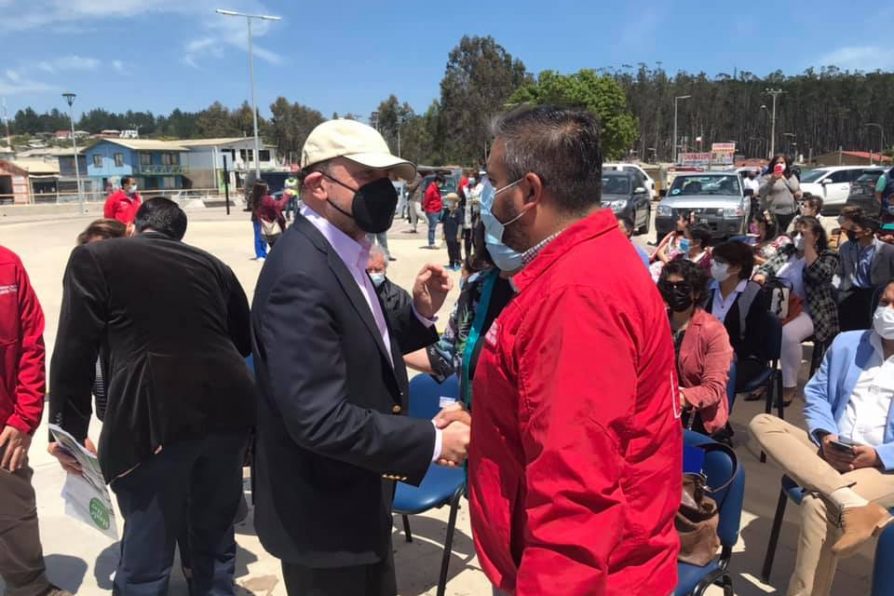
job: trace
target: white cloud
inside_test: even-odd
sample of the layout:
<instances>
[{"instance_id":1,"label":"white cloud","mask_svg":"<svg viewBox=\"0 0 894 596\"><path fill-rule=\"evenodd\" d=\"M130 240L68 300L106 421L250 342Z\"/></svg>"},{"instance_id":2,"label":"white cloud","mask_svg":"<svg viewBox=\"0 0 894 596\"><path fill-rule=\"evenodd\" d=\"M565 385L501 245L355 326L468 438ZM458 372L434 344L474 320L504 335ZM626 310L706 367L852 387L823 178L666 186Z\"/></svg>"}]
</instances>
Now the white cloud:
<instances>
[{"instance_id":1,"label":"white cloud","mask_svg":"<svg viewBox=\"0 0 894 596\"><path fill-rule=\"evenodd\" d=\"M876 46L847 46L835 50L822 56L815 62L815 66L835 66L843 70L850 70L873 71L877 69L886 70L894 69L894 56L889 49Z\"/></svg>"},{"instance_id":2,"label":"white cloud","mask_svg":"<svg viewBox=\"0 0 894 596\"><path fill-rule=\"evenodd\" d=\"M20 74L16 71L12 69L7 69L5 72L5 77L14 83L18 82L21 78Z\"/></svg>"},{"instance_id":3,"label":"white cloud","mask_svg":"<svg viewBox=\"0 0 894 596\"><path fill-rule=\"evenodd\" d=\"M126 69L125 70L125 65L123 61L119 60L113 60L112 62L112 66L114 70L118 73L124 73Z\"/></svg>"},{"instance_id":4,"label":"white cloud","mask_svg":"<svg viewBox=\"0 0 894 596\"><path fill-rule=\"evenodd\" d=\"M48 73L54 73L62 71L92 71L97 70L100 66L100 60L93 58L74 55L71 56L41 61L36 64L36 68Z\"/></svg>"},{"instance_id":5,"label":"white cloud","mask_svg":"<svg viewBox=\"0 0 894 596\"><path fill-rule=\"evenodd\" d=\"M35 81L22 77L20 73L11 69L7 69L0 78L0 95L11 96L19 94L36 93L54 90L54 86L39 81Z\"/></svg>"}]
</instances>

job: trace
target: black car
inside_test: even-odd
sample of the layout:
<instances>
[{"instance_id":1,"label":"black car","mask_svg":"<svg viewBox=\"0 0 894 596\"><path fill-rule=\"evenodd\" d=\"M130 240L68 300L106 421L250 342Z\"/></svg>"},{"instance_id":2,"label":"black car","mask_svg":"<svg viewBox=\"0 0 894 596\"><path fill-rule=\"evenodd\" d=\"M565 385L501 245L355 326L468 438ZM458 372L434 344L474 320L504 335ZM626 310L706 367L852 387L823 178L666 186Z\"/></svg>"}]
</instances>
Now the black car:
<instances>
[{"instance_id":1,"label":"black car","mask_svg":"<svg viewBox=\"0 0 894 596\"><path fill-rule=\"evenodd\" d=\"M848 206L857 206L863 209L864 212L874 217L878 215L880 210L880 205L875 196L875 188L879 178L886 172L886 168L874 168L872 169L867 169L855 180L851 183L851 187L845 205Z\"/></svg>"},{"instance_id":2,"label":"black car","mask_svg":"<svg viewBox=\"0 0 894 596\"><path fill-rule=\"evenodd\" d=\"M649 232L651 221L651 197L642 175L635 172L614 171L604 171L602 179L602 205L610 208L617 215L621 215L632 220L637 234L644 234Z\"/></svg>"}]
</instances>

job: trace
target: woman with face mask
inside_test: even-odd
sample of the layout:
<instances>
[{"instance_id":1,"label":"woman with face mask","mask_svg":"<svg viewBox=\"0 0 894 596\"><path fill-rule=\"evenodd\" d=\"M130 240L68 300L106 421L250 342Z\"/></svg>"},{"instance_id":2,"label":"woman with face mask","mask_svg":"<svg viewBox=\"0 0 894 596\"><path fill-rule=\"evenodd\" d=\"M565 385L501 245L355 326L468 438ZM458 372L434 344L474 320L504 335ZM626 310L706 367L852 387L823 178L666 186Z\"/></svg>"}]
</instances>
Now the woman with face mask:
<instances>
[{"instance_id":1,"label":"woman with face mask","mask_svg":"<svg viewBox=\"0 0 894 596\"><path fill-rule=\"evenodd\" d=\"M801 196L800 184L798 178L794 174L791 157L779 154L775 156L770 162L767 175L762 180L759 191L759 196L761 200L761 209L770 212L778 221L781 230L786 230L796 214L797 202Z\"/></svg>"},{"instance_id":2,"label":"woman with face mask","mask_svg":"<svg viewBox=\"0 0 894 596\"><path fill-rule=\"evenodd\" d=\"M832 279L838 267L838 255L828 249L828 241L822 225L814 217L802 217L792 244L782 248L777 255L760 267L753 280L761 284L774 277L783 280L790 287L793 298L789 303L789 314L783 324L781 363L783 382L783 400L786 405L790 404L796 392L802 354L801 343L813 335L820 344L829 341L839 332L837 306L832 294Z\"/></svg>"},{"instance_id":3,"label":"woman with face mask","mask_svg":"<svg viewBox=\"0 0 894 596\"><path fill-rule=\"evenodd\" d=\"M675 345L679 390L679 404L683 411L682 421L684 425L698 432L720 438L728 420L727 386L729 369L733 359L733 352L726 330L721 322L706 312L702 306L707 290L707 278L698 266L689 261L681 260L667 264L661 274L658 284L658 288L667 306Z\"/></svg>"},{"instance_id":4,"label":"woman with face mask","mask_svg":"<svg viewBox=\"0 0 894 596\"><path fill-rule=\"evenodd\" d=\"M762 265L772 258L778 253L780 249L792 243L792 238L782 232L778 221L776 217L769 213L766 213L757 220L757 230L758 236L754 251L756 265Z\"/></svg>"},{"instance_id":5,"label":"woman with face mask","mask_svg":"<svg viewBox=\"0 0 894 596\"><path fill-rule=\"evenodd\" d=\"M761 292L761 286L750 279L754 269L754 255L752 247L742 242L731 241L722 243L714 247L711 277L705 309L725 325L736 359L736 387L738 393L758 374L764 369L767 358L765 353L766 335L763 323L768 306L765 294ZM755 394L754 399L760 398Z\"/></svg>"}]
</instances>

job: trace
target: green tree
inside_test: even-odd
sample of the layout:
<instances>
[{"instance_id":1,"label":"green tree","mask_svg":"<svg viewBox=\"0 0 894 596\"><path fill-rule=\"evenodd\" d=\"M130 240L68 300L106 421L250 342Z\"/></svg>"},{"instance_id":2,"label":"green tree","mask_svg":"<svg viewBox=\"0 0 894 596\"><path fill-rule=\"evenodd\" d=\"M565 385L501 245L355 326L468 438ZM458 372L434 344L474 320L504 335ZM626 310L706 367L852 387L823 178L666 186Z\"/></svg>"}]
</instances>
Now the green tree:
<instances>
[{"instance_id":1,"label":"green tree","mask_svg":"<svg viewBox=\"0 0 894 596\"><path fill-rule=\"evenodd\" d=\"M571 75L562 75L552 71L545 71L540 74L537 81L526 86L514 93L511 99L511 103L549 104L585 108L599 117L602 136L602 146L605 159L616 159L625 156L637 137L638 125L637 119L630 113L624 92L616 80L609 76L601 75L595 71L586 69Z\"/></svg>"},{"instance_id":2,"label":"green tree","mask_svg":"<svg viewBox=\"0 0 894 596\"><path fill-rule=\"evenodd\" d=\"M298 162L302 148L307 137L316 126L326 120L319 111L297 103L291 103L284 97L278 97L270 107L272 116L270 122L268 135L277 148L280 154L292 162Z\"/></svg>"},{"instance_id":3,"label":"green tree","mask_svg":"<svg viewBox=\"0 0 894 596\"><path fill-rule=\"evenodd\" d=\"M474 37L464 36L449 55L445 74L441 82L441 96L438 112L439 122L435 130L434 143L444 159L466 165L478 164L484 159L486 147L490 139L489 125L493 117L505 110L505 104L516 90L530 81L530 77L521 61L514 58L491 37Z\"/></svg>"},{"instance_id":4,"label":"green tree","mask_svg":"<svg viewBox=\"0 0 894 596\"><path fill-rule=\"evenodd\" d=\"M213 138L238 136L240 132L229 109L216 101L210 106L198 114L196 124L198 134L200 138Z\"/></svg>"}]
</instances>

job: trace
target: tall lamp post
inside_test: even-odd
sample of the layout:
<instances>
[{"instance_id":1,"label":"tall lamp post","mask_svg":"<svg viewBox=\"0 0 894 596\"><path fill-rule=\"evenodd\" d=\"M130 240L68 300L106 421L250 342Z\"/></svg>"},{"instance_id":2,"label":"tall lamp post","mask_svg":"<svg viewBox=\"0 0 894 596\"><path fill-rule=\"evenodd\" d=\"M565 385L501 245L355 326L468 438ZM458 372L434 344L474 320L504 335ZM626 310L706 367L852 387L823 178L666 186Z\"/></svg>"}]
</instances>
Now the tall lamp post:
<instances>
[{"instance_id":1,"label":"tall lamp post","mask_svg":"<svg viewBox=\"0 0 894 596\"><path fill-rule=\"evenodd\" d=\"M785 92L780 89L772 89L768 88L763 92L772 96L771 132L769 158L772 159L775 153L775 142L776 120L776 114L777 96Z\"/></svg>"},{"instance_id":2,"label":"tall lamp post","mask_svg":"<svg viewBox=\"0 0 894 596\"><path fill-rule=\"evenodd\" d=\"M255 97L255 88L253 64L252 37L252 19L271 21L278 21L282 18L277 16L248 14L230 10L216 9L216 13L226 16L241 17L246 19L248 35L248 46L251 102L253 115L254 149L254 158L256 178L260 179L260 145L258 129L257 112Z\"/></svg>"},{"instance_id":3,"label":"tall lamp post","mask_svg":"<svg viewBox=\"0 0 894 596\"><path fill-rule=\"evenodd\" d=\"M679 163L678 142L678 104L679 100L683 100L691 98L691 95L684 95L674 97L674 149L673 153L674 157L674 164Z\"/></svg>"},{"instance_id":4,"label":"tall lamp post","mask_svg":"<svg viewBox=\"0 0 894 596\"><path fill-rule=\"evenodd\" d=\"M882 157L882 153L884 149L885 143L884 129L880 124L876 123L867 123L863 126L870 127L874 127L879 129L880 133L880 164ZM874 164L873 163L873 158L871 146L869 151L870 157L870 165Z\"/></svg>"},{"instance_id":5,"label":"tall lamp post","mask_svg":"<svg viewBox=\"0 0 894 596\"><path fill-rule=\"evenodd\" d=\"M77 191L81 214L85 214L85 205L80 176L78 154L73 116L73 103L76 97L75 93L67 92L62 94L69 107L70 113L71 138L72 140L76 178Z\"/></svg>"}]
</instances>

